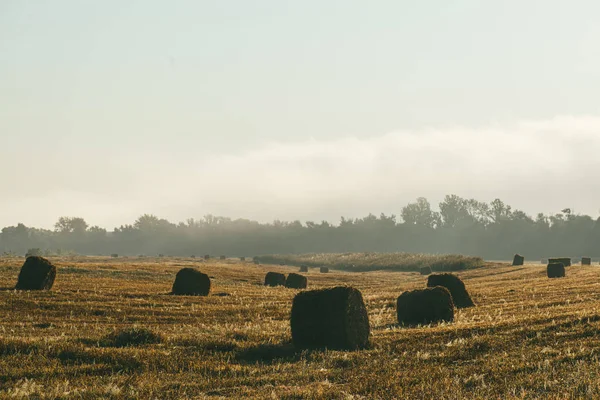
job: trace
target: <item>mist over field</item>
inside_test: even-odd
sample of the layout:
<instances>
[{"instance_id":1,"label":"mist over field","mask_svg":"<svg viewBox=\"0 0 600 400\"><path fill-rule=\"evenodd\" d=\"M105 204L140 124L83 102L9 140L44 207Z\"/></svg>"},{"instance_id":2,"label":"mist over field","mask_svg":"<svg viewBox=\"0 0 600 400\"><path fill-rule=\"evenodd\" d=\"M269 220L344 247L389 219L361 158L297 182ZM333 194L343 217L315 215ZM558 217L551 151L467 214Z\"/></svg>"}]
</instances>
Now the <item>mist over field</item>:
<instances>
[{"instance_id":1,"label":"mist over field","mask_svg":"<svg viewBox=\"0 0 600 400\"><path fill-rule=\"evenodd\" d=\"M156 148L116 145L112 148L72 147L67 143L45 149L33 148L27 151L27 162L23 163L19 152L10 153L0 159L0 180L9 188L0 199L0 226L22 223L50 228L60 215L81 215L92 224L108 228L132 222L143 213L152 213L175 222L210 214L268 222L276 219L287 220L338 222L340 217L361 217L370 213L400 214L402 206L421 196L428 198L435 207L448 192L485 201L498 198L528 213L555 213L568 206L575 212L597 215L600 207L595 199L600 195L600 187L595 183L600 165L600 117L561 116L552 119L472 128L461 127L400 130L367 138L352 137L324 140L313 138L284 143L275 141L236 151L204 151L202 147L188 148L165 142L170 151L163 152Z\"/></svg>"}]
</instances>

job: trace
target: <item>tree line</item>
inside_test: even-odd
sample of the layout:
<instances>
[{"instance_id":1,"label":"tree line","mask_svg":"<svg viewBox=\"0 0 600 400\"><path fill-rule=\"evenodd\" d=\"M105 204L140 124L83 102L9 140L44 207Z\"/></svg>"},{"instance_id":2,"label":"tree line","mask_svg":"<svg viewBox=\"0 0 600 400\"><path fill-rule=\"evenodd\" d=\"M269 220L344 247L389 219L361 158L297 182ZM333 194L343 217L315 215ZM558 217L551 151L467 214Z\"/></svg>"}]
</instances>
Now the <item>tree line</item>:
<instances>
[{"instance_id":1,"label":"tree line","mask_svg":"<svg viewBox=\"0 0 600 400\"><path fill-rule=\"evenodd\" d=\"M141 215L133 224L120 225L111 232L97 226L91 226L81 217L60 217L52 230L28 227L23 224L3 228L0 234L0 252L23 255L30 249L38 249L47 254L73 253L91 255L107 255L111 254L155 256L161 254L172 256L205 255L251 256L265 254L276 254L342 252L389 252L454 253L481 256L487 259L508 259L518 252L530 260L554 256L599 256L600 234L600 219L573 213L568 207L552 215L540 213L533 217L520 210L514 209L499 199L488 203L448 194L439 205L439 211L434 211L427 199L421 198L401 208L400 216L382 214L378 216L371 214L363 218L341 218L337 225L324 221L275 221L268 223L208 215L198 220L190 219L184 222L174 223L150 214Z\"/></svg>"}]
</instances>

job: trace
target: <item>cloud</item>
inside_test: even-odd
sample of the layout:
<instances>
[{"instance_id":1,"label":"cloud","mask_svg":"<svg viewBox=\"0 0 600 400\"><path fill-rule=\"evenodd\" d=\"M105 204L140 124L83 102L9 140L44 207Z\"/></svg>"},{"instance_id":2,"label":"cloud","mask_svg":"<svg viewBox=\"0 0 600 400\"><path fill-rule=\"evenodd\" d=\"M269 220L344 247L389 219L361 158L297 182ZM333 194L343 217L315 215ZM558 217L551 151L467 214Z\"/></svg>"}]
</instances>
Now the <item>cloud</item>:
<instances>
[{"instance_id":1,"label":"cloud","mask_svg":"<svg viewBox=\"0 0 600 400\"><path fill-rule=\"evenodd\" d=\"M20 221L47 226L61 215L80 215L91 223L111 228L122 223L129 223L142 213L151 212L174 221L201 216L208 213L267 221L275 219L294 220L338 221L340 216L357 217L372 213L399 214L403 205L423 195L435 205L448 193L488 201L498 198L531 214L541 211L547 213L570 207L578 212L596 215L600 206L597 200L600 191L600 118L564 116L542 121L526 121L516 124L481 128L455 127L393 132L368 138L343 138L332 140L309 139L293 143L272 143L235 155L229 154L197 155L180 159L148 150L133 150L100 157L85 155L68 158L69 162L61 162L61 154L54 154L51 164L35 166L35 159L30 168L16 172L11 182L14 190L0 201L0 225ZM31 171L42 170L43 184L36 186ZM5 181L10 179L2 172Z\"/></svg>"}]
</instances>

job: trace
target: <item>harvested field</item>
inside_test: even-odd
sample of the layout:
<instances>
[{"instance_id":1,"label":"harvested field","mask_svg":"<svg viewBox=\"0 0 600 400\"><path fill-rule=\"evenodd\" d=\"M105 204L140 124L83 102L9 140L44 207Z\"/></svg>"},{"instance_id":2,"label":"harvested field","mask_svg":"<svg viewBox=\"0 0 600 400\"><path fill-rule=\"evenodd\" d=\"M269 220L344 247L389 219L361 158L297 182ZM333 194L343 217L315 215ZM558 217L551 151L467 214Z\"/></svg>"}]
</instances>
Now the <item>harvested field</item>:
<instances>
[{"instance_id":1,"label":"harvested field","mask_svg":"<svg viewBox=\"0 0 600 400\"><path fill-rule=\"evenodd\" d=\"M472 398L600 398L600 268L584 266L570 269L565 279L547 279L545 265L527 263L520 268L491 262L480 268L455 273L464 281L477 307L455 310L455 322L405 328L397 325L396 300L402 291L425 287L427 278L418 272L345 272L333 270L327 275L312 269L306 274L313 289L349 284L361 291L370 317L370 347L361 351L297 350L291 345L290 313L295 290L264 287L264 276L269 270L288 274L298 267L256 266L230 259L226 262L168 258L50 258L58 273L52 291L33 292L13 290L23 258L0 258L0 363L0 398L15 397L50 398L260 398L346 399L430 398L445 399ZM211 295L204 297L182 297L169 295L174 277L182 267L198 267L212 278ZM142 340L120 347L105 341L113 334L130 328L145 329L160 333L160 340Z\"/></svg>"}]
</instances>

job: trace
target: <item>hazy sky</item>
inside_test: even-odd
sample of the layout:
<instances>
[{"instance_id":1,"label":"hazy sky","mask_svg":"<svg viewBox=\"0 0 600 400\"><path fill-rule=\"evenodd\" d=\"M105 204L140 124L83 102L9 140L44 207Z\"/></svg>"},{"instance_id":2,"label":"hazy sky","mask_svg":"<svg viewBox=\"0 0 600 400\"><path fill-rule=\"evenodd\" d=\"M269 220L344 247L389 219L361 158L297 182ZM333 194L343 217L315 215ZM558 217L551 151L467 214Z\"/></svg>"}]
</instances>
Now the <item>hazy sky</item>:
<instances>
[{"instance_id":1,"label":"hazy sky","mask_svg":"<svg viewBox=\"0 0 600 400\"><path fill-rule=\"evenodd\" d=\"M261 0L168 1L0 0L0 227L19 223L50 228L59 216L82 216L91 224L107 227L133 222L141 213L153 213L176 222L208 213L261 220L286 219L338 221L341 215L353 217L382 212L399 214L402 206L422 195L436 204L450 192L488 202L498 197L527 212L556 212L565 206L597 217L600 207L600 3L596 1L474 0L405 1Z\"/></svg>"}]
</instances>

